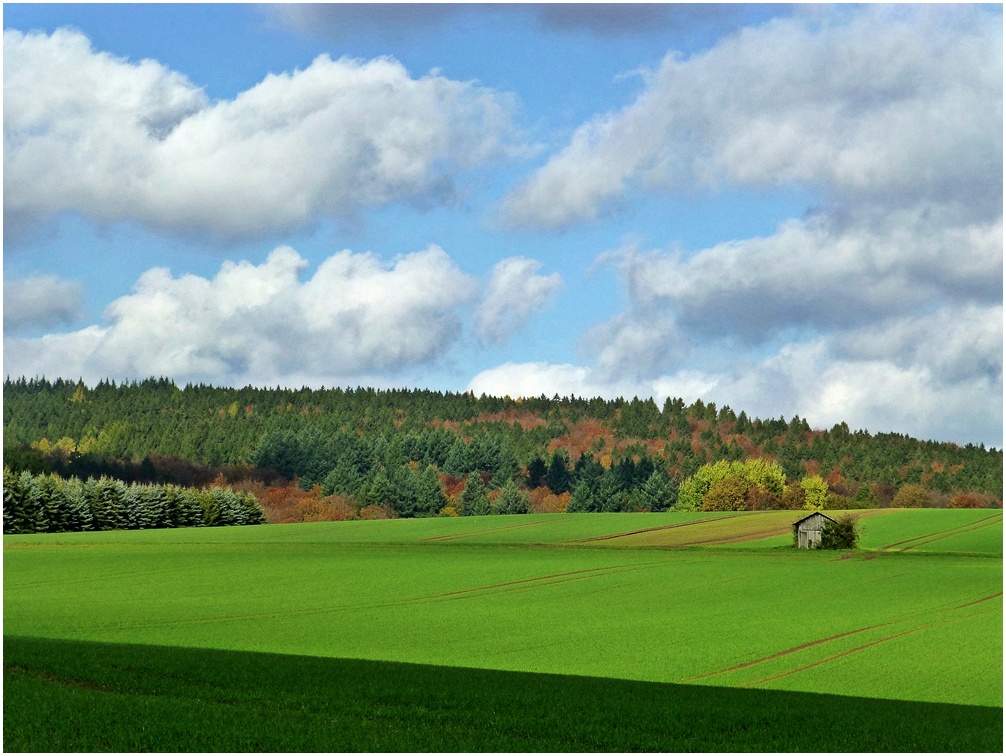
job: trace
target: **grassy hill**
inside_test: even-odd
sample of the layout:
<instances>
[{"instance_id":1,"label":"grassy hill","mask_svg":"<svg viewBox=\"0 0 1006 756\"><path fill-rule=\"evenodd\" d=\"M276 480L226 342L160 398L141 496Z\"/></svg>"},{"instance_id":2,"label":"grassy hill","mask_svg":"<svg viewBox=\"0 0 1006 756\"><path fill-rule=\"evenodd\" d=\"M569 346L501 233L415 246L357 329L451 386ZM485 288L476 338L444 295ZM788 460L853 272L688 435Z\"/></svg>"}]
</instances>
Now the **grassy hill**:
<instances>
[{"instance_id":1,"label":"grassy hill","mask_svg":"<svg viewBox=\"0 0 1006 756\"><path fill-rule=\"evenodd\" d=\"M333 722L327 749L404 750L972 750L1001 749L1002 663L1002 516L985 511L887 511L862 520L864 549L852 552L805 552L778 545L781 513L557 515L371 521L232 528L4 536L5 686L5 743L52 749L58 744L106 744L129 751L171 727L176 710L194 724L171 731L179 748L313 750L307 722ZM793 712L812 704L835 714L817 741L791 732ZM90 714L122 706L140 721L97 736L88 724ZM325 674L347 681L345 691L326 710L323 691L299 687L297 680ZM926 728L896 727L885 741L883 718L909 716L914 723L925 710ZM420 734L424 716L443 721L442 739ZM284 657L291 659L290 675L274 676ZM39 718L43 711L71 711L73 717ZM610 735L612 716L623 723ZM546 736L557 725L563 737Z\"/></svg>"}]
</instances>

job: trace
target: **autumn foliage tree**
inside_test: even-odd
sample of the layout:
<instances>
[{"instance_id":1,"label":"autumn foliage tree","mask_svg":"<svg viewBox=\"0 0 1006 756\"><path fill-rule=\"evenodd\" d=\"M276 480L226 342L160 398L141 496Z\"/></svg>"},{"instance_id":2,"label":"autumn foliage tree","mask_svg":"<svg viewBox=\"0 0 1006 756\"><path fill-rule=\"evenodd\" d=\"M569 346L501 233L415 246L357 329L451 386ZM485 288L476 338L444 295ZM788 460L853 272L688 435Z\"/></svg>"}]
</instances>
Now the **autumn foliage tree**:
<instances>
[{"instance_id":1,"label":"autumn foliage tree","mask_svg":"<svg viewBox=\"0 0 1006 756\"><path fill-rule=\"evenodd\" d=\"M977 496L966 494L960 494L951 497L947 505L950 508L980 508L984 506L983 500Z\"/></svg>"},{"instance_id":2,"label":"autumn foliage tree","mask_svg":"<svg viewBox=\"0 0 1006 756\"><path fill-rule=\"evenodd\" d=\"M891 503L891 508L921 508L927 505L928 499L928 494L925 488L918 484L904 484L898 491Z\"/></svg>"}]
</instances>

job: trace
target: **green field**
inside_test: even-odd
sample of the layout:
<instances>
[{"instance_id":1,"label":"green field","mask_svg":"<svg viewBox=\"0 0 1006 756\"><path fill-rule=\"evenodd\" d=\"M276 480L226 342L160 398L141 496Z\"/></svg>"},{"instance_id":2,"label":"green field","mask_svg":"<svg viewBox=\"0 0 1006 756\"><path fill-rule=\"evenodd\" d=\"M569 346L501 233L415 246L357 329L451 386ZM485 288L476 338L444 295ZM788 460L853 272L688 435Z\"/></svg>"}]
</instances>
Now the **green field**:
<instances>
[{"instance_id":1,"label":"green field","mask_svg":"<svg viewBox=\"0 0 1006 756\"><path fill-rule=\"evenodd\" d=\"M453 692L428 711L461 722L452 708L473 695L463 675L489 675L491 689L511 692L510 702L477 696L463 710L490 710L504 733L525 732L528 739L464 741L462 726L443 743L416 736L423 713L375 714L374 721L345 712L351 730L320 750L678 750L802 750L1002 750L1002 515L994 510L883 510L862 519L862 549L856 552L805 552L789 548L788 526L800 513L592 514L346 522L231 528L4 536L5 749L50 750L25 707L70 706L79 698L109 701L118 696L160 712L196 699L236 706L230 693L198 693L194 669L268 666L283 653L321 675L312 664L326 664L332 675L368 660L386 698L401 673ZM842 706L895 718L894 706L931 706L926 741L843 740L836 730L816 746L783 734L790 708L804 705L821 695L841 722ZM619 737L606 740L608 710L586 714L595 704L576 705L587 678L599 690L632 691L653 703L644 718L628 718ZM313 750L292 728L287 742L170 740L181 750ZM673 724L689 707L727 706L740 707L723 715L724 731L710 724L690 742ZM273 684L261 676L245 683L262 709ZM396 741L365 735L383 720L399 722ZM278 686L274 705L313 708ZM577 716L536 711L551 699L573 707ZM547 739L552 715L567 723L563 739ZM158 699L143 687L158 679L170 690ZM115 665L122 679L96 658L133 658ZM165 665L180 665L190 672L158 675ZM542 704L520 698L524 689L538 691ZM769 718L756 727L744 706ZM859 699L883 699L872 709ZM988 717L999 724L989 735Z\"/></svg>"}]
</instances>

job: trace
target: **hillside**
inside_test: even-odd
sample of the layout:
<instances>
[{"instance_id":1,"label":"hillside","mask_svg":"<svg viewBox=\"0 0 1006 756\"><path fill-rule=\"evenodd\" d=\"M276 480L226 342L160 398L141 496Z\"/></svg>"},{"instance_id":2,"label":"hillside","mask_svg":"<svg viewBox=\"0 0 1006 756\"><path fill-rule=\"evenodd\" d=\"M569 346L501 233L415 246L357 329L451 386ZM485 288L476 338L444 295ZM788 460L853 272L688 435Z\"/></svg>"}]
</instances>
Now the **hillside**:
<instances>
[{"instance_id":1,"label":"hillside","mask_svg":"<svg viewBox=\"0 0 1006 756\"><path fill-rule=\"evenodd\" d=\"M397 516L436 514L451 506L461 511L463 490L478 476L483 490L469 493L495 503L508 482L518 483L525 511L563 511L577 508L577 485L589 482L593 504L582 504L580 510L635 511L674 507L680 484L708 464L758 459L777 464L789 485L812 479L827 487L825 505L834 508L889 506L904 486L916 486L915 506L1001 506L1003 457L1001 450L850 430L844 422L829 429L812 429L803 417L762 419L710 403L669 399L660 407L652 400L560 397L516 399L422 390L235 388L177 384L162 378L128 383L102 382L90 389L82 383L22 379L4 382L4 464L14 471L25 469L79 477L107 475L130 481L205 485L220 475L231 482L243 481L261 498L271 486L295 480L330 509L359 512L368 505ZM785 507L781 490L749 496L745 509Z\"/></svg>"}]
</instances>

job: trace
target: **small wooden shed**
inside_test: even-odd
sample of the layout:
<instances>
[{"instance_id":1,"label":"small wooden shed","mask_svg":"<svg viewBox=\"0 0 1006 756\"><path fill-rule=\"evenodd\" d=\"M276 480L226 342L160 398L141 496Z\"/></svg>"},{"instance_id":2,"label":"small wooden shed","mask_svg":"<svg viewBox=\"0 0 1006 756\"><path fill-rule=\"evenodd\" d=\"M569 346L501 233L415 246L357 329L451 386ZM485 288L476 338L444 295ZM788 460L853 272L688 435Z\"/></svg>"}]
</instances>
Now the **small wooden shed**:
<instances>
[{"instance_id":1,"label":"small wooden shed","mask_svg":"<svg viewBox=\"0 0 1006 756\"><path fill-rule=\"evenodd\" d=\"M819 546L821 539L821 531L826 522L836 523L834 519L820 512L814 512L795 522L793 527L796 538L796 544L798 548L810 549Z\"/></svg>"}]
</instances>

